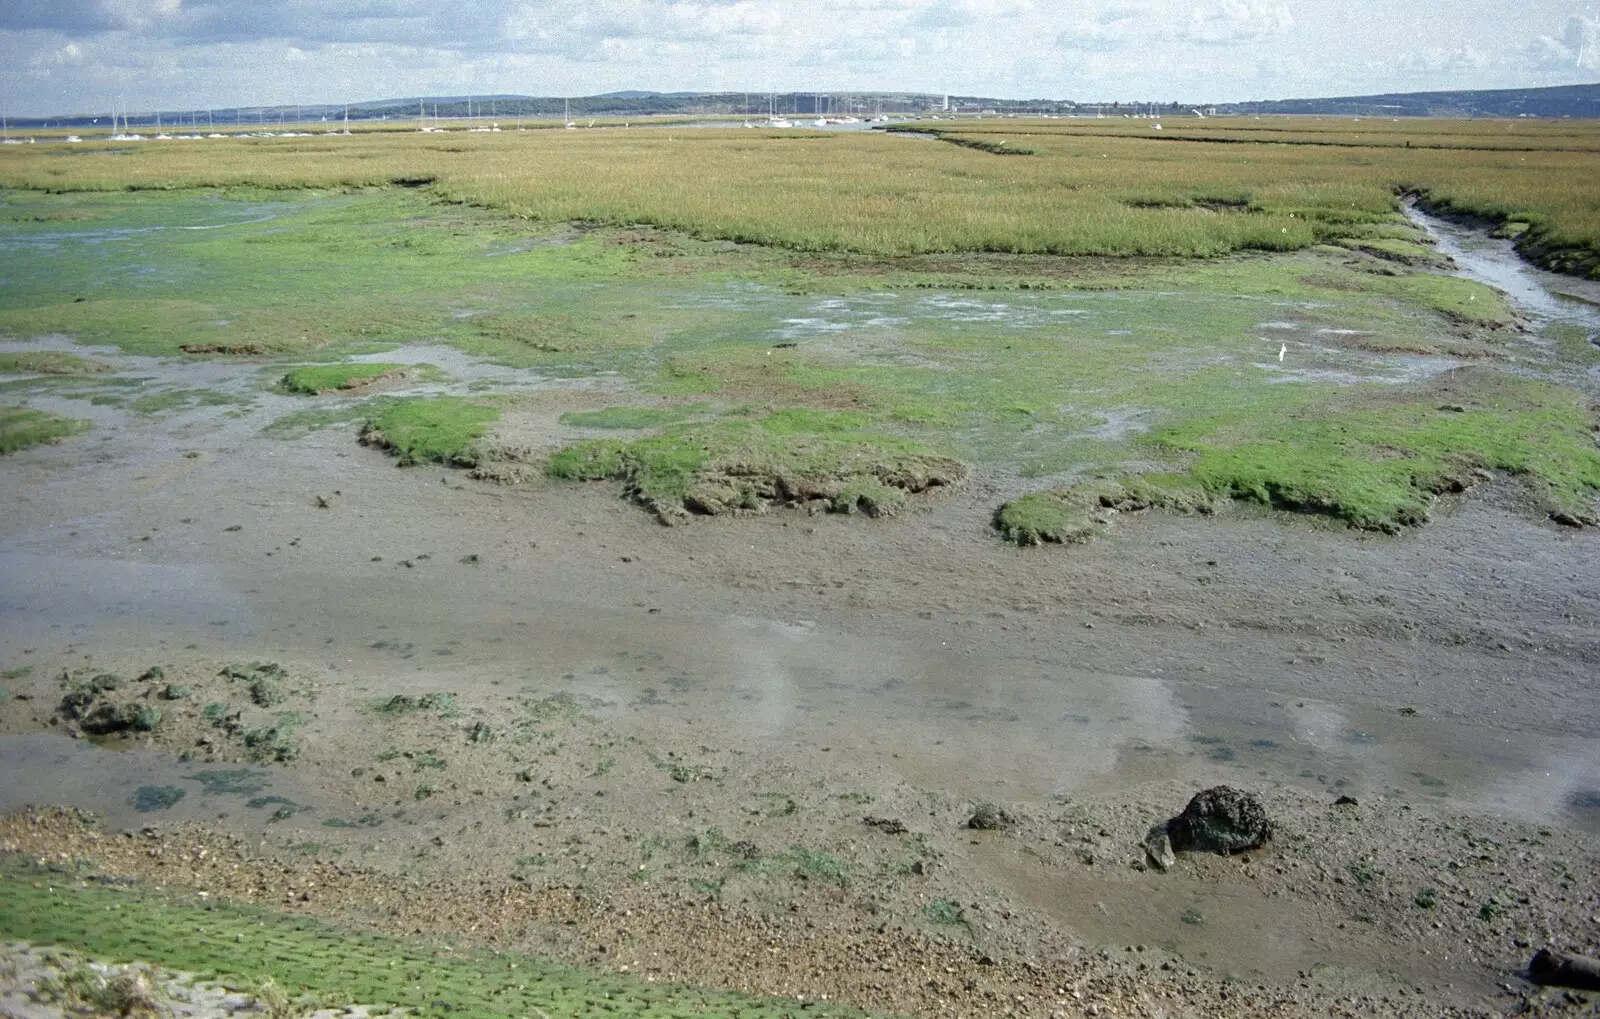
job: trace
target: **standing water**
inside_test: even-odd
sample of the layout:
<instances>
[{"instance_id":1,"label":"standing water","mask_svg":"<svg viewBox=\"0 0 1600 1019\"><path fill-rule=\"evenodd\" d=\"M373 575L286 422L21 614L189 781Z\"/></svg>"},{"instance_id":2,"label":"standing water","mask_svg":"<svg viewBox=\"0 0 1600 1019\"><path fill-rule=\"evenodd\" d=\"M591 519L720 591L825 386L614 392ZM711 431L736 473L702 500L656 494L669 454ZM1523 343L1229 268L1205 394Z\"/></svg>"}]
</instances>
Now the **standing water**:
<instances>
[{"instance_id":1,"label":"standing water","mask_svg":"<svg viewBox=\"0 0 1600 1019\"><path fill-rule=\"evenodd\" d=\"M1531 265L1516 252L1513 242L1427 213L1414 204L1407 204L1407 214L1436 240L1438 250L1456 262L1460 275L1486 284L1504 292L1518 309L1542 324L1571 324L1587 329L1591 342L1600 343L1600 282L1552 273Z\"/></svg>"}]
</instances>

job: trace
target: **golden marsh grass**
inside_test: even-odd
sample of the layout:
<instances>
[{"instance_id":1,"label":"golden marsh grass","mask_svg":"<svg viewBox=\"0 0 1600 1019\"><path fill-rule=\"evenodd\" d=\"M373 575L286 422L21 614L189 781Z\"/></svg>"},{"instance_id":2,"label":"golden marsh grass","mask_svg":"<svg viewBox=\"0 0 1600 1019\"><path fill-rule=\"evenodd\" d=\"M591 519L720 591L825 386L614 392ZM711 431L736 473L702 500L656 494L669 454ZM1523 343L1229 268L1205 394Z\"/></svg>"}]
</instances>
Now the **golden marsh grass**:
<instances>
[{"instance_id":1,"label":"golden marsh grass","mask_svg":"<svg viewBox=\"0 0 1600 1019\"><path fill-rule=\"evenodd\" d=\"M652 224L698 235L819 251L844 250L883 255L968 251L1060 254L1213 256L1243 249L1288 250L1343 236L1361 236L1395 214L1398 192L1413 191L1438 206L1531 225L1540 243L1594 258L1600 251L1600 127L1578 122L1243 120L1174 121L1185 141L1155 136L1149 121L987 121L937 125L942 130L1033 149L1033 156L999 156L932 141L873 133L674 128L478 133L360 133L348 136L15 146L0 153L0 186L55 190L215 187L342 188L428 181L447 197L538 219Z\"/></svg>"}]
</instances>

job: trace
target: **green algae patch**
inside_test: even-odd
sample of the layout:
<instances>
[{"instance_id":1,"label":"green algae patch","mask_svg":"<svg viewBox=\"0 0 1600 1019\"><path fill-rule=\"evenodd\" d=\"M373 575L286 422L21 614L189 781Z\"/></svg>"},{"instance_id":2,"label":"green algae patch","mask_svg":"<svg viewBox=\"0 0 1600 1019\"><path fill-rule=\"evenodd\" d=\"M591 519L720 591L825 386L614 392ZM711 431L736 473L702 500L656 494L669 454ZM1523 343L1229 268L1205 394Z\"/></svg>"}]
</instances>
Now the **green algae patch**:
<instances>
[{"instance_id":1,"label":"green algae patch","mask_svg":"<svg viewBox=\"0 0 1600 1019\"><path fill-rule=\"evenodd\" d=\"M138 413L154 415L181 412L207 407L245 406L251 401L246 398L227 393L206 389L175 389L155 393L140 397L128 404L128 408Z\"/></svg>"},{"instance_id":2,"label":"green algae patch","mask_svg":"<svg viewBox=\"0 0 1600 1019\"><path fill-rule=\"evenodd\" d=\"M1408 303L1433 310L1454 321L1470 325L1497 328L1511 326L1518 320L1504 293L1477 281L1438 273L1417 272L1395 277L1374 276L1368 284L1372 290Z\"/></svg>"},{"instance_id":3,"label":"green algae patch","mask_svg":"<svg viewBox=\"0 0 1600 1019\"><path fill-rule=\"evenodd\" d=\"M0 406L0 454L9 454L40 444L54 442L90 428L89 422L66 418L21 406Z\"/></svg>"},{"instance_id":4,"label":"green algae patch","mask_svg":"<svg viewBox=\"0 0 1600 1019\"><path fill-rule=\"evenodd\" d=\"M1339 238L1338 245L1373 255L1380 258L1408 265L1433 266L1446 262L1443 256L1429 246L1411 240L1392 237L1379 237L1369 239Z\"/></svg>"},{"instance_id":5,"label":"green algae patch","mask_svg":"<svg viewBox=\"0 0 1600 1019\"><path fill-rule=\"evenodd\" d=\"M706 410L704 404L690 407L638 407L618 406L595 411L569 412L558 418L561 424L573 427L600 430L653 430L685 421Z\"/></svg>"},{"instance_id":6,"label":"green algae patch","mask_svg":"<svg viewBox=\"0 0 1600 1019\"><path fill-rule=\"evenodd\" d=\"M546 469L551 476L571 480L617 480L624 483L626 494L669 523L692 514L711 515L760 512L783 505L883 517L901 508L909 496L958 485L968 475L966 465L905 440L869 430L864 414L794 409L759 418L677 426L638 441L594 440L568 447L551 458Z\"/></svg>"},{"instance_id":7,"label":"green algae patch","mask_svg":"<svg viewBox=\"0 0 1600 1019\"><path fill-rule=\"evenodd\" d=\"M1205 416L1160 431L1156 441L1167 449L1194 455L1189 473L1210 492L1286 509L1330 515L1355 527L1392 533L1426 522L1435 496L1468 488L1486 471L1506 472L1524 482L1537 509L1561 523L1592 526L1600 522L1595 500L1600 491L1600 450L1595 441L1596 418L1576 392L1559 386L1481 369L1456 371L1445 385L1356 406L1308 407L1282 418L1232 412Z\"/></svg>"},{"instance_id":8,"label":"green algae patch","mask_svg":"<svg viewBox=\"0 0 1600 1019\"><path fill-rule=\"evenodd\" d=\"M301 366L290 370L281 379L281 387L288 392L303 395L315 395L356 390L383 380L402 376L408 373L408 366L383 363L342 364Z\"/></svg>"},{"instance_id":9,"label":"green algae patch","mask_svg":"<svg viewBox=\"0 0 1600 1019\"><path fill-rule=\"evenodd\" d=\"M32 351L13 353L0 353L0 374L82 375L110 371L114 366L105 362L86 359L62 351Z\"/></svg>"},{"instance_id":10,"label":"green algae patch","mask_svg":"<svg viewBox=\"0 0 1600 1019\"><path fill-rule=\"evenodd\" d=\"M996 512L995 525L1005 539L1021 545L1084 543L1108 531L1116 514L1158 509L1187 514L1213 512L1214 500L1202 483L1193 477L1175 474L1151 474L1119 479L1098 479L1059 490L1031 493L1005 504Z\"/></svg>"},{"instance_id":11,"label":"green algae patch","mask_svg":"<svg viewBox=\"0 0 1600 1019\"><path fill-rule=\"evenodd\" d=\"M357 424L370 420L376 412L375 408L387 405L391 400L381 399L310 408L281 416L262 428L261 434L270 438L284 440L298 439L329 427Z\"/></svg>"},{"instance_id":12,"label":"green algae patch","mask_svg":"<svg viewBox=\"0 0 1600 1019\"><path fill-rule=\"evenodd\" d=\"M291 1004L335 1000L402 1008L416 1015L444 1013L493 1019L542 1015L555 1019L614 1014L650 1019L693 1016L711 1019L797 1019L801 1016L840 1019L864 1015L853 1009L639 981L567 967L518 953L453 948L421 938L397 938L333 927L318 920L219 902L200 903L146 888L112 889L7 858L0 866L0 933L10 940L68 948L100 960L120 963L143 962L244 986L260 986L270 980Z\"/></svg>"},{"instance_id":13,"label":"green algae patch","mask_svg":"<svg viewBox=\"0 0 1600 1019\"><path fill-rule=\"evenodd\" d=\"M427 462L452 466L473 467L479 462L477 443L500 416L499 409L459 397L439 397L428 399L400 400L384 406L368 419L361 435L362 443L387 450L396 455L403 466Z\"/></svg>"}]
</instances>

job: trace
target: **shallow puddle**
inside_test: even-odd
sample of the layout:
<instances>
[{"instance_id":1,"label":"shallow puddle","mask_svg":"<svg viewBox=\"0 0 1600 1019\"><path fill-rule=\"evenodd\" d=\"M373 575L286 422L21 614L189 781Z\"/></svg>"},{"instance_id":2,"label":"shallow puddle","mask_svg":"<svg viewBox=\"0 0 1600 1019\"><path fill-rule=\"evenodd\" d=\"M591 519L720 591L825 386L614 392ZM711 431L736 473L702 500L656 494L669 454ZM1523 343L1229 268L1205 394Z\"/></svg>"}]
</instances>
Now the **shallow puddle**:
<instances>
[{"instance_id":1,"label":"shallow puddle","mask_svg":"<svg viewBox=\"0 0 1600 1019\"><path fill-rule=\"evenodd\" d=\"M1329 701L1283 698L1262 687L1088 672L1070 665L901 641L865 641L826 626L716 617L651 618L576 606L535 593L517 575L440 568L424 586L360 577L294 575L272 584L238 567L87 561L0 551L0 650L71 641L81 652L135 637L193 647L194 656L290 654L354 676L395 667L464 689L497 676L594 698L607 720L642 732L670 720L709 744L734 740L759 753L764 744L824 743L887 768L918 786L957 790L972 798L1037 799L1108 789L1177 773L1196 773L1241 783L1264 779L1337 794L1395 797L1600 830L1600 818L1588 799L1600 785L1600 753L1589 743L1525 733L1486 742L1484 728ZM670 703L652 701L646 692L678 688ZM394 644L390 623L404 632L404 644Z\"/></svg>"},{"instance_id":2,"label":"shallow puddle","mask_svg":"<svg viewBox=\"0 0 1600 1019\"><path fill-rule=\"evenodd\" d=\"M0 813L35 805L69 805L101 814L111 831L185 821L226 820L247 830L261 831L298 816L302 823L339 816L337 811L318 810L312 801L328 799L286 769L246 764L194 764L136 747L109 748L51 733L0 736L0 768L8 777L0 787Z\"/></svg>"}]
</instances>

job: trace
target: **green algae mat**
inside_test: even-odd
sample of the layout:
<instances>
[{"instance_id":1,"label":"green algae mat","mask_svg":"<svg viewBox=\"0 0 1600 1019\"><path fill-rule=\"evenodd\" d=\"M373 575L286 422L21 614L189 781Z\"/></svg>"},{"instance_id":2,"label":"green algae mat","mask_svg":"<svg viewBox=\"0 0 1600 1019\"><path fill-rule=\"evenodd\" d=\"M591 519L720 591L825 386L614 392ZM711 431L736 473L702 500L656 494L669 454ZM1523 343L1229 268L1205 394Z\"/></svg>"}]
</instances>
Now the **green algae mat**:
<instances>
[{"instance_id":1,"label":"green algae mat","mask_svg":"<svg viewBox=\"0 0 1600 1019\"><path fill-rule=\"evenodd\" d=\"M270 979L290 993L371 1005L400 1006L416 1014L520 1018L541 1014L553 1018L617 1014L648 1019L785 1019L789 1017L859 1017L863 1013L827 1006L647 983L562 967L522 954L441 948L417 939L401 939L334 928L316 920L220 903L197 905L159 892L81 884L78 877L0 861L0 938L70 949L109 962L143 962L237 984L254 985Z\"/></svg>"}]
</instances>

